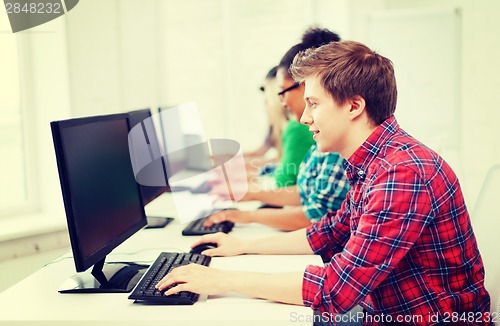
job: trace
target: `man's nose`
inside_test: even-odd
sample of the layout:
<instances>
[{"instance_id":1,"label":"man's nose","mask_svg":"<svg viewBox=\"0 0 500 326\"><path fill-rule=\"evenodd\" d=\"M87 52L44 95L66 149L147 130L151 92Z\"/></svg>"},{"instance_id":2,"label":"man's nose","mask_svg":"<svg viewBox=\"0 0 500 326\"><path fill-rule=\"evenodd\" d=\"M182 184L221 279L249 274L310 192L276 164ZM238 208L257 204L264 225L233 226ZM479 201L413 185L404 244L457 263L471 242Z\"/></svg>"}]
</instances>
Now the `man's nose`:
<instances>
[{"instance_id":1,"label":"man's nose","mask_svg":"<svg viewBox=\"0 0 500 326\"><path fill-rule=\"evenodd\" d=\"M308 125L311 125L313 121L311 113L311 110L309 106L307 104L300 119L300 123Z\"/></svg>"}]
</instances>

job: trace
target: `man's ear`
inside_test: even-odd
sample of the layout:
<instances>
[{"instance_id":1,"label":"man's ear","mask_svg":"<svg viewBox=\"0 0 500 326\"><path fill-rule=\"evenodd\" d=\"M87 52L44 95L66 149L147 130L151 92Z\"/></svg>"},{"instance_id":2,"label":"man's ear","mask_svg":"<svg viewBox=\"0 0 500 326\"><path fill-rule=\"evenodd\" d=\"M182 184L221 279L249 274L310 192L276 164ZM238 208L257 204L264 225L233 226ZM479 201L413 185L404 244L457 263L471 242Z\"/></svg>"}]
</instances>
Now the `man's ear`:
<instances>
[{"instance_id":1,"label":"man's ear","mask_svg":"<svg viewBox=\"0 0 500 326\"><path fill-rule=\"evenodd\" d=\"M349 115L351 118L353 120L362 115L366 108L366 103L364 98L358 95L354 96L348 100L349 106Z\"/></svg>"}]
</instances>

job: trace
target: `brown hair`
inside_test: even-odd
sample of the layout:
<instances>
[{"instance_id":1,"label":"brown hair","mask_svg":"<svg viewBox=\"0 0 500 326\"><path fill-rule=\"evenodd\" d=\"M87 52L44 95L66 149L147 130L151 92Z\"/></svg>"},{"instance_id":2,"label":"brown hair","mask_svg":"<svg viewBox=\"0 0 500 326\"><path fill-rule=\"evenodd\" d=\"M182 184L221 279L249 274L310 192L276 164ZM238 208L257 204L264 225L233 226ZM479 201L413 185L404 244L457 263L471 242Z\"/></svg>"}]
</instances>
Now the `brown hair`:
<instances>
[{"instance_id":1,"label":"brown hair","mask_svg":"<svg viewBox=\"0 0 500 326\"><path fill-rule=\"evenodd\" d=\"M390 60L378 54L363 44L352 41L341 41L327 44L315 49L311 49L301 52L296 56L290 69L291 76L297 81L302 81L308 77L316 75L320 78L321 84L337 103L341 105L354 96L362 96L365 100L368 117L378 126L395 112L397 97L397 89L393 66Z\"/></svg>"}]
</instances>

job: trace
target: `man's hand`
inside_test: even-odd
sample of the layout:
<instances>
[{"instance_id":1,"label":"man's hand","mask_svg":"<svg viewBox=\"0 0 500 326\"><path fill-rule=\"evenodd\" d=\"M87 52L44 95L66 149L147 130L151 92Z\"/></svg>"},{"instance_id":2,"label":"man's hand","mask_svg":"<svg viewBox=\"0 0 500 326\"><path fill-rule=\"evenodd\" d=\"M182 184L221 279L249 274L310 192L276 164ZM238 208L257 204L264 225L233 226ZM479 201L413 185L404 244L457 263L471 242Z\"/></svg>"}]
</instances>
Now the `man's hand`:
<instances>
[{"instance_id":1,"label":"man's hand","mask_svg":"<svg viewBox=\"0 0 500 326\"><path fill-rule=\"evenodd\" d=\"M234 256L243 254L247 253L246 248L246 241L238 239L224 233L220 232L213 234L208 234L201 237L197 242L193 243L192 248L205 243L215 243L218 248L208 249L202 252L202 254L210 256Z\"/></svg>"},{"instance_id":2,"label":"man's hand","mask_svg":"<svg viewBox=\"0 0 500 326\"><path fill-rule=\"evenodd\" d=\"M186 291L211 295L223 293L229 291L227 284L228 277L226 275L228 272L196 264L190 264L188 265L179 267L174 269L161 280L160 280L156 286L157 290L163 290L172 285L174 286L164 293L166 295L171 295L182 291Z\"/></svg>"},{"instance_id":3,"label":"man's hand","mask_svg":"<svg viewBox=\"0 0 500 326\"><path fill-rule=\"evenodd\" d=\"M253 217L253 212L247 212L231 209L227 209L229 210L225 210L217 212L208 217L204 223L204 226L209 227L214 224L220 223L225 221L229 221L235 223L249 223L253 222L252 215Z\"/></svg>"}]
</instances>

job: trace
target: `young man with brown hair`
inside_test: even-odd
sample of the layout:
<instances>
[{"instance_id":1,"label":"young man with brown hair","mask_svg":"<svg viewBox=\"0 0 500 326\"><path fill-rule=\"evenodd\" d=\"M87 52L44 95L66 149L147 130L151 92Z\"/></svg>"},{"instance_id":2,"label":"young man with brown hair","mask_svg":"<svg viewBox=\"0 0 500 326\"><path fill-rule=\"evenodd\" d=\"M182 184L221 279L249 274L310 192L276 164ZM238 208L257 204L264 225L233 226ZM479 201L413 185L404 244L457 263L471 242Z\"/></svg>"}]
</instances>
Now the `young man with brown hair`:
<instances>
[{"instance_id":1,"label":"young man with brown hair","mask_svg":"<svg viewBox=\"0 0 500 326\"><path fill-rule=\"evenodd\" d=\"M332 314L343 313L358 305L364 308L364 325L382 325L386 323L413 325L435 325L448 322L454 325L476 325L487 321L490 304L489 296L484 287L484 269L458 179L450 167L439 155L407 134L395 121L397 90L392 62L356 41L331 42L315 50L307 51L296 57L291 72L296 81L305 83L305 99L308 104L300 122L308 124L321 151L338 153L347 160L346 170L351 189L341 207L335 214L326 214L320 222L304 229L263 240L239 240L223 234L205 236L199 242L215 242L219 246L204 253L213 256L224 256L248 253L261 254L286 254L317 253L329 262L323 267L309 265L303 273L277 274L261 274L216 270L204 267L188 266L175 270L160 283L160 288L177 283L168 293L184 290L210 294L232 291L283 302L310 306L315 310Z\"/></svg>"}]
</instances>

